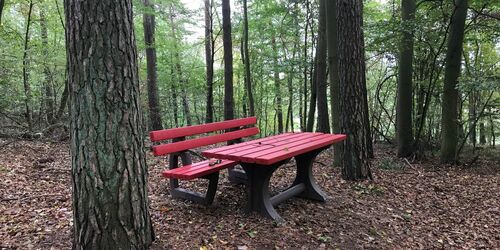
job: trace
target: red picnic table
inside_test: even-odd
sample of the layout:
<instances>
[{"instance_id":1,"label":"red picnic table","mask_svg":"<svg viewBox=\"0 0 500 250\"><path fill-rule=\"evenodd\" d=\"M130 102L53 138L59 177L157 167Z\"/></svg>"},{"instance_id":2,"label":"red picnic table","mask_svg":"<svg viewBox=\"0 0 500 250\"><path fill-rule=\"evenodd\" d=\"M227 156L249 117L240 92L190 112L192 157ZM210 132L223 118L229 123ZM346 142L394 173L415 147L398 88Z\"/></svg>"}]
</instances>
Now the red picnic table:
<instances>
[{"instance_id":1,"label":"red picnic table","mask_svg":"<svg viewBox=\"0 0 500 250\"><path fill-rule=\"evenodd\" d=\"M306 132L302 133L287 133L227 146L225 146L201 152L205 157L236 161L242 166L246 173L247 179L247 192L248 198L247 211L250 212L254 211L278 221L283 220L273 207L286 200L295 196L320 201L325 201L327 197L316 183L312 173L312 164L316 156L322 151L329 147L334 143L344 140L346 136L342 134L309 133ZM291 186L277 195L270 197L269 190L269 181L274 171L284 164L288 162L291 158L295 158L297 168L295 180Z\"/></svg>"}]
</instances>

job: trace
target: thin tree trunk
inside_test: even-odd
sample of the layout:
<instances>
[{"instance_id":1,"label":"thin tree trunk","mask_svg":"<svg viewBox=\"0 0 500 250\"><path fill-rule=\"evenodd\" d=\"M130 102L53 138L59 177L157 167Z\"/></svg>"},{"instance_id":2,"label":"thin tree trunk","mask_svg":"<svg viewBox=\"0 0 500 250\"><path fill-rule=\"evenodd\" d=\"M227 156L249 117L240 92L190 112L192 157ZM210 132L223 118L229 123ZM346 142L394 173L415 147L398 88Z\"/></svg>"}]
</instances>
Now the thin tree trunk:
<instances>
[{"instance_id":1,"label":"thin tree trunk","mask_svg":"<svg viewBox=\"0 0 500 250\"><path fill-rule=\"evenodd\" d=\"M306 131L307 129L306 119L307 119L307 85L308 79L307 77L308 73L308 67L307 63L305 63L304 67L303 76L304 74L304 79L302 91L303 100L300 100L301 103L303 107L303 110L300 110L301 131ZM305 26L304 45L304 57L303 61L306 62L308 61L307 59L308 52L307 54L308 48L308 32L310 17L310 1L306 0L305 5L306 3L306 22Z\"/></svg>"},{"instance_id":2,"label":"thin tree trunk","mask_svg":"<svg viewBox=\"0 0 500 250\"><path fill-rule=\"evenodd\" d=\"M306 127L306 131L308 132L312 132L314 128L315 116L316 110L317 88L317 80L318 56L317 58L318 52L318 47L316 47L316 55L314 60L315 62L313 68L310 70L312 70L310 87L311 91L308 114L307 116Z\"/></svg>"},{"instance_id":3,"label":"thin tree trunk","mask_svg":"<svg viewBox=\"0 0 500 250\"><path fill-rule=\"evenodd\" d=\"M316 68L317 76L316 80L317 104L318 113L317 126L317 132L330 133L330 129L328 109L327 91L326 68L326 56L327 52L326 35L326 0L320 0L319 8L320 14L319 13L318 32L318 39L317 70Z\"/></svg>"},{"instance_id":4,"label":"thin tree trunk","mask_svg":"<svg viewBox=\"0 0 500 250\"><path fill-rule=\"evenodd\" d=\"M245 80L246 94L248 99L249 109L250 116L255 116L254 97L253 99L252 86L251 77L250 62L248 44L248 27L247 0L243 0L243 49L245 72Z\"/></svg>"},{"instance_id":5,"label":"thin tree trunk","mask_svg":"<svg viewBox=\"0 0 500 250\"><path fill-rule=\"evenodd\" d=\"M340 92L341 108L341 132L347 135L347 139L344 145L343 152L343 168L342 173L344 178L348 180L357 180L371 178L368 144L369 133L366 116L367 107L363 107L367 105L366 96L366 82L365 73L364 42L362 28L362 0L337 0L336 5L338 13L338 37L342 37L339 41L339 68L340 88L343 90Z\"/></svg>"},{"instance_id":6,"label":"thin tree trunk","mask_svg":"<svg viewBox=\"0 0 500 250\"><path fill-rule=\"evenodd\" d=\"M40 20L41 36L43 48L43 52L44 59L42 63L43 65L44 80L43 82L44 94L44 98L45 110L46 118L49 124L54 124L54 110L55 112L54 103L54 98L52 81L52 77L50 69L47 63L50 61L48 53L48 41L47 22L45 16L45 6L42 5L40 8Z\"/></svg>"},{"instance_id":7,"label":"thin tree trunk","mask_svg":"<svg viewBox=\"0 0 500 250\"><path fill-rule=\"evenodd\" d=\"M326 2L327 33L328 53L329 74L330 82L330 101L332 117L332 133L340 133L340 86L339 73L338 42L337 19L336 0L330 0ZM334 145L334 165L341 167L342 162L342 144L338 143Z\"/></svg>"},{"instance_id":8,"label":"thin tree trunk","mask_svg":"<svg viewBox=\"0 0 500 250\"><path fill-rule=\"evenodd\" d=\"M273 52L274 52L273 58L274 66L273 65L274 71L275 95L276 105L276 114L278 122L278 133L283 133L283 116L282 105L281 86L281 82L279 77L278 58L278 51L274 34L273 35L272 40L271 40Z\"/></svg>"},{"instance_id":9,"label":"thin tree trunk","mask_svg":"<svg viewBox=\"0 0 500 250\"><path fill-rule=\"evenodd\" d=\"M138 74L137 52L133 24L132 1L91 0L80 1L64 0L67 24L66 38L69 69L69 91L71 95L71 143L73 199L73 222L74 234L73 249L147 249L155 238L149 212L148 189L147 181L148 177L144 148Z\"/></svg>"},{"instance_id":10,"label":"thin tree trunk","mask_svg":"<svg viewBox=\"0 0 500 250\"><path fill-rule=\"evenodd\" d=\"M5 0L0 0L0 25L1 23L2 15L5 3Z\"/></svg>"},{"instance_id":11,"label":"thin tree trunk","mask_svg":"<svg viewBox=\"0 0 500 250\"><path fill-rule=\"evenodd\" d=\"M213 62L214 64L213 49L213 27L212 8L209 0L204 0L205 8L205 42L206 76L206 89L207 93L206 114L206 120L205 118L206 123L210 123L214 121L213 116L213 85L214 67Z\"/></svg>"},{"instance_id":12,"label":"thin tree trunk","mask_svg":"<svg viewBox=\"0 0 500 250\"><path fill-rule=\"evenodd\" d=\"M412 81L413 77L413 29L416 5L414 0L402 0L401 4L402 32L402 38L400 42L399 55L399 75L397 99L397 117L396 122L397 126L396 130L397 136L397 153L398 157L409 157L413 152L412 112L413 106L413 92L412 94L413 85Z\"/></svg>"},{"instance_id":13,"label":"thin tree trunk","mask_svg":"<svg viewBox=\"0 0 500 250\"><path fill-rule=\"evenodd\" d=\"M171 86L171 103L173 111L174 123L176 127L178 127L180 126L178 116L178 109L176 84L174 75L175 75L173 66L172 68L171 66L171 75L173 80Z\"/></svg>"},{"instance_id":14,"label":"thin tree trunk","mask_svg":"<svg viewBox=\"0 0 500 250\"><path fill-rule=\"evenodd\" d=\"M159 130L163 129L161 115L161 109L158 94L159 90L157 84L157 58L156 54L155 33L155 24L154 5L148 0L143 0L144 7L146 8L143 17L144 38L146 47L147 73L148 98L149 116L151 130Z\"/></svg>"},{"instance_id":15,"label":"thin tree trunk","mask_svg":"<svg viewBox=\"0 0 500 250\"><path fill-rule=\"evenodd\" d=\"M31 19L31 15L33 8L33 1L30 1L28 13L26 20L26 26L24 46L23 61L23 82L25 94L25 115L26 121L28 125L29 130L32 131L33 127L32 102L31 87L29 81L29 63L28 54L30 35L29 33L30 29Z\"/></svg>"},{"instance_id":16,"label":"thin tree trunk","mask_svg":"<svg viewBox=\"0 0 500 250\"><path fill-rule=\"evenodd\" d=\"M467 0L456 0L456 10L452 18L445 62L445 73L442 102L442 125L441 158L441 162L445 163L449 163L454 161L458 143L458 109L457 105L458 99L458 89L456 88L461 69L461 55L463 46L465 22L467 14L468 5Z\"/></svg>"},{"instance_id":17,"label":"thin tree trunk","mask_svg":"<svg viewBox=\"0 0 500 250\"><path fill-rule=\"evenodd\" d=\"M176 25L174 21L174 9L173 4L170 8L170 14L169 18L170 18L172 32L172 36L174 40L174 51L175 67L176 71L177 79L181 86L180 91L184 115L186 120L186 126L192 126L191 114L186 89L188 85L182 70L181 61L178 45Z\"/></svg>"},{"instance_id":18,"label":"thin tree trunk","mask_svg":"<svg viewBox=\"0 0 500 250\"><path fill-rule=\"evenodd\" d=\"M224 60L224 84L225 88L224 97L224 119L229 120L234 119L234 109L233 86L233 56L232 52L231 21L230 0L222 0L223 31L223 38Z\"/></svg>"}]
</instances>

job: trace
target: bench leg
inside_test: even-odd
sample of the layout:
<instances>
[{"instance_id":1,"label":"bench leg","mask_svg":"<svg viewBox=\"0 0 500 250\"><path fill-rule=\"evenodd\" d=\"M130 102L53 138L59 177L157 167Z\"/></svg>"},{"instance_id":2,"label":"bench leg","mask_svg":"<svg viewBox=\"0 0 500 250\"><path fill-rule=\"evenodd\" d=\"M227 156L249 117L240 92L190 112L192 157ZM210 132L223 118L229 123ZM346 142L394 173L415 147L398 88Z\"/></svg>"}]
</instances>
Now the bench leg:
<instances>
[{"instance_id":1,"label":"bench leg","mask_svg":"<svg viewBox=\"0 0 500 250\"><path fill-rule=\"evenodd\" d=\"M296 186L303 186L303 191L296 195L307 199L315 200L323 202L327 200L327 195L321 189L317 184L312 173L312 165L314 160L319 153L327 148L322 148L317 150L306 153L295 157L297 169L296 177L292 185L289 189L292 189Z\"/></svg>"},{"instance_id":2,"label":"bench leg","mask_svg":"<svg viewBox=\"0 0 500 250\"><path fill-rule=\"evenodd\" d=\"M248 179L247 188L247 195L248 199L247 204L247 212L256 212L264 216L272 219L278 221L283 221L283 220L276 211L273 206L270 199L269 188L269 182L271 177L274 172L282 163L272 165L268 166L259 166L255 164L249 164L243 163L242 166L246 173Z\"/></svg>"},{"instance_id":3,"label":"bench leg","mask_svg":"<svg viewBox=\"0 0 500 250\"><path fill-rule=\"evenodd\" d=\"M209 205L213 203L217 188L219 176L219 171L202 177L200 178L208 179L209 182L207 190L205 194L185 189L180 187L179 184L178 179L170 179L170 193L173 198L189 200L193 202L205 205ZM179 154L171 154L169 164L169 169L177 168ZM191 164L190 156L184 153L180 154L184 166L185 165Z\"/></svg>"},{"instance_id":4,"label":"bench leg","mask_svg":"<svg viewBox=\"0 0 500 250\"><path fill-rule=\"evenodd\" d=\"M236 167L230 167L232 168L228 168L228 180L232 183L238 185L238 184L242 184L246 185L248 180L246 174L244 170L235 168Z\"/></svg>"}]
</instances>

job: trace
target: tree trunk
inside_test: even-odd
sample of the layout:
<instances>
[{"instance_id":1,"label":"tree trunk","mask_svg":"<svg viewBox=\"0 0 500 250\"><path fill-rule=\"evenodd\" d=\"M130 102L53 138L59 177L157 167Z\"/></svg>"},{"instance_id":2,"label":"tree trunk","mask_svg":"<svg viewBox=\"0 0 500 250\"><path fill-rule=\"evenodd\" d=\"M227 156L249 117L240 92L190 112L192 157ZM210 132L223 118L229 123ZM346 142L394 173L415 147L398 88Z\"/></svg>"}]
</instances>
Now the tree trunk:
<instances>
[{"instance_id":1,"label":"tree trunk","mask_svg":"<svg viewBox=\"0 0 500 250\"><path fill-rule=\"evenodd\" d=\"M248 99L249 109L250 116L255 116L254 97L253 99L252 86L251 78L250 61L248 47L248 25L247 4L247 0L243 0L243 51L245 71L245 80L246 94Z\"/></svg>"},{"instance_id":2,"label":"tree trunk","mask_svg":"<svg viewBox=\"0 0 500 250\"><path fill-rule=\"evenodd\" d=\"M206 76L206 89L207 93L206 114L206 120L205 118L206 123L210 123L214 121L213 118L213 84L214 68L213 61L214 63L213 42L213 29L212 8L209 0L204 0L205 8L205 42Z\"/></svg>"},{"instance_id":3,"label":"tree trunk","mask_svg":"<svg viewBox=\"0 0 500 250\"><path fill-rule=\"evenodd\" d=\"M338 40L339 50L339 67L340 91L341 127L341 132L347 135L347 139L344 145L343 152L343 178L349 180L357 180L371 178L371 174L369 158L368 145L369 132L367 124L366 113L367 109L366 104L366 88L364 46L364 42L362 28L362 0L337 0L336 5L338 13L338 37L343 38Z\"/></svg>"},{"instance_id":4,"label":"tree trunk","mask_svg":"<svg viewBox=\"0 0 500 250\"><path fill-rule=\"evenodd\" d=\"M178 44L177 38L177 34L176 25L174 21L174 7L172 4L170 7L170 13L169 17L171 23L172 35L174 42L174 54L176 74L176 78L179 83L181 87L180 92L182 103L183 110L186 121L187 126L192 126L191 116L188 98L187 96L186 89L188 85L182 70L181 61Z\"/></svg>"},{"instance_id":5,"label":"tree trunk","mask_svg":"<svg viewBox=\"0 0 500 250\"><path fill-rule=\"evenodd\" d=\"M486 143L486 134L484 122L480 122L479 125L479 137L480 137L479 141L480 145L485 145Z\"/></svg>"},{"instance_id":6,"label":"tree trunk","mask_svg":"<svg viewBox=\"0 0 500 250\"><path fill-rule=\"evenodd\" d=\"M274 72L275 94L276 114L278 122L278 133L283 133L283 118L282 103L281 86L281 82L279 77L279 73L278 50L277 48L275 35L273 34L272 40L271 40L273 52L274 52L273 58L274 66L273 65L274 71Z\"/></svg>"},{"instance_id":7,"label":"tree trunk","mask_svg":"<svg viewBox=\"0 0 500 250\"><path fill-rule=\"evenodd\" d=\"M317 88L317 77L318 59L317 54L318 56L318 47L316 47L315 58L314 62L315 61L314 65L312 69L311 83L310 87L311 89L311 93L309 107L306 124L306 131L308 132L312 132L314 128L315 114L316 110Z\"/></svg>"},{"instance_id":8,"label":"tree trunk","mask_svg":"<svg viewBox=\"0 0 500 250\"><path fill-rule=\"evenodd\" d=\"M143 0L145 11L143 15L143 19L144 37L146 48L147 72L148 101L150 126L151 130L159 130L163 129L161 115L161 109L158 95L157 76L157 72L155 34L155 24L154 5L148 0Z\"/></svg>"},{"instance_id":9,"label":"tree trunk","mask_svg":"<svg viewBox=\"0 0 500 250\"><path fill-rule=\"evenodd\" d=\"M44 98L45 110L44 110L48 124L54 124L54 112L55 111L54 104L54 98L52 80L52 75L49 67L47 63L50 61L48 53L48 41L47 22L45 16L45 10L43 4L40 8L40 20L41 36L43 48L43 52L44 59L42 63L43 65L43 69L44 77L43 86L45 94Z\"/></svg>"},{"instance_id":10,"label":"tree trunk","mask_svg":"<svg viewBox=\"0 0 500 250\"><path fill-rule=\"evenodd\" d=\"M340 133L340 92L339 67L338 48L337 19L336 0L330 0L326 2L327 35L328 51L329 77L330 79L330 101L332 117L332 133ZM341 166L342 162L342 144L338 143L334 145L334 165Z\"/></svg>"},{"instance_id":11,"label":"tree trunk","mask_svg":"<svg viewBox=\"0 0 500 250\"><path fill-rule=\"evenodd\" d=\"M2 15L4 7L5 1L6 0L0 0L0 25L1 23Z\"/></svg>"},{"instance_id":12,"label":"tree trunk","mask_svg":"<svg viewBox=\"0 0 500 250\"><path fill-rule=\"evenodd\" d=\"M29 31L30 31L31 18L31 14L33 9L33 1L30 1L28 13L26 20L26 26L24 46L23 59L23 81L25 96L25 115L26 121L28 125L29 130L32 131L33 127L32 103L32 99L31 88L29 81L29 68L28 49L30 37Z\"/></svg>"},{"instance_id":13,"label":"tree trunk","mask_svg":"<svg viewBox=\"0 0 500 250\"><path fill-rule=\"evenodd\" d=\"M308 71L308 67L307 63L305 63L305 64L303 72L304 78L303 86L302 90L303 90L300 96L303 97L303 101L301 97L300 103L302 107L304 108L299 111L300 119L300 123L301 131L306 131L307 129L306 118L307 120L307 87L308 77L307 79ZM306 6L306 22L305 26L304 45L304 57L303 61L307 62L308 61L307 57L308 53L307 54L308 48L308 32L310 17L310 1L306 0L305 4Z\"/></svg>"},{"instance_id":14,"label":"tree trunk","mask_svg":"<svg viewBox=\"0 0 500 250\"><path fill-rule=\"evenodd\" d=\"M475 147L477 142L476 138L477 136L475 123L476 117L476 93L473 89L469 95L468 106L469 111L468 116L470 134L469 135L469 140L471 144Z\"/></svg>"},{"instance_id":15,"label":"tree trunk","mask_svg":"<svg viewBox=\"0 0 500 250\"><path fill-rule=\"evenodd\" d=\"M320 13L319 14L318 37L318 52L317 57L318 57L316 73L317 71L317 91L317 107L318 111L317 128L317 132L330 133L330 129L328 109L327 91L326 72L326 55L327 51L326 36L326 0L320 0L319 9Z\"/></svg>"},{"instance_id":16,"label":"tree trunk","mask_svg":"<svg viewBox=\"0 0 500 250\"><path fill-rule=\"evenodd\" d=\"M230 0L222 0L223 31L223 39L224 61L224 91L224 119L229 120L234 119L234 109L233 86L233 59L232 48L231 25L231 21Z\"/></svg>"},{"instance_id":17,"label":"tree trunk","mask_svg":"<svg viewBox=\"0 0 500 250\"><path fill-rule=\"evenodd\" d=\"M461 69L461 63L465 23L468 5L467 0L456 0L456 8L451 20L450 32L447 45L447 49L445 63L445 73L442 102L442 124L441 153L441 162L446 163L450 163L455 160L458 141L458 109L457 105L458 99L458 89L456 88Z\"/></svg>"},{"instance_id":18,"label":"tree trunk","mask_svg":"<svg viewBox=\"0 0 500 250\"><path fill-rule=\"evenodd\" d=\"M69 69L69 90L71 97L71 141L74 230L73 249L145 249L150 246L154 238L148 207L147 169L144 148L138 74L137 55L133 25L132 1L90 0L84 1L64 0L67 25L66 38Z\"/></svg>"},{"instance_id":19,"label":"tree trunk","mask_svg":"<svg viewBox=\"0 0 500 250\"><path fill-rule=\"evenodd\" d=\"M412 81L413 77L413 29L415 14L415 0L402 0L401 5L402 27L402 38L400 42L399 55L399 79L398 84L396 122L397 126L396 130L397 138L397 153L398 157L409 157L413 152L412 112L413 108L413 95L412 91L413 87Z\"/></svg>"}]
</instances>

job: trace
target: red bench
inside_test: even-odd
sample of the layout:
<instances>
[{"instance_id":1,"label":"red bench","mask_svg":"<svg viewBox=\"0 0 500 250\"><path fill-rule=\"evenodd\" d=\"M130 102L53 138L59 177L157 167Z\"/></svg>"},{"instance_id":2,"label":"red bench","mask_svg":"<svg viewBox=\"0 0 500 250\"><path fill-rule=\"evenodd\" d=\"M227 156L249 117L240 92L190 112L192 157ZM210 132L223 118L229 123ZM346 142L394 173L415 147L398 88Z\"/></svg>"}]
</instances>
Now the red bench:
<instances>
[{"instance_id":1,"label":"red bench","mask_svg":"<svg viewBox=\"0 0 500 250\"><path fill-rule=\"evenodd\" d=\"M152 146L152 151L155 156L170 155L169 164L169 169L162 172L164 177L171 178L170 183L170 192L173 198L182 198L205 204L211 204L216 192L219 174L220 170L233 167L239 163L231 160L224 160L212 161L208 160L192 163L191 157L187 153L192 149L224 142L237 142L242 138L252 136L259 133L259 129L253 126L256 124L256 117L245 118L185 127L168 129L149 132L152 143L167 140L172 140L171 143ZM191 180L198 178L209 179L209 184L206 194L202 194L184 189L180 187L178 180ZM226 130L230 131L217 134L188 139L185 137ZM179 157L181 157L182 166L179 166Z\"/></svg>"}]
</instances>

